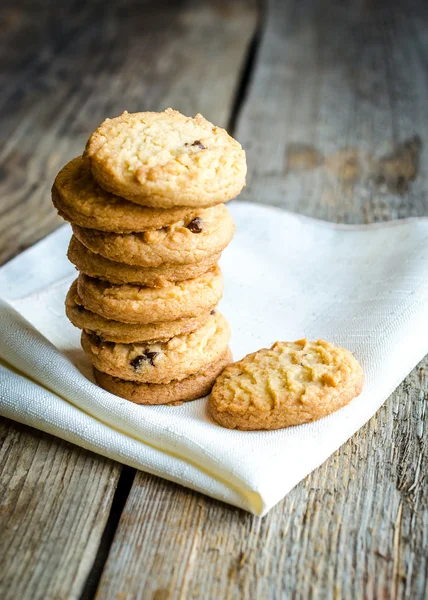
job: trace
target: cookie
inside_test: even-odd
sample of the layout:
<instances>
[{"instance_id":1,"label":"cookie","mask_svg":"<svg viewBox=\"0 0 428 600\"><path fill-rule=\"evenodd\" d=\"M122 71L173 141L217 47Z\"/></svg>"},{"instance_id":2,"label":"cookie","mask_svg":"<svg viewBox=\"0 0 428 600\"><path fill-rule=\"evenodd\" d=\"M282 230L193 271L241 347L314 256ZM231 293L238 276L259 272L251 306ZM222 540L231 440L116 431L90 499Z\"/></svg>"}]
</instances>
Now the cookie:
<instances>
[{"instance_id":1,"label":"cookie","mask_svg":"<svg viewBox=\"0 0 428 600\"><path fill-rule=\"evenodd\" d=\"M124 113L118 117L105 120L91 136L86 146L84 157L89 160L92 174L103 189L141 205L168 209L177 206L201 207L223 203L237 196L245 185L246 171L245 153L240 144L223 129L215 126L198 114L193 118L187 117L172 109L168 109L163 112Z\"/></svg>"},{"instance_id":2,"label":"cookie","mask_svg":"<svg viewBox=\"0 0 428 600\"><path fill-rule=\"evenodd\" d=\"M138 233L118 234L83 228L73 224L73 233L83 245L93 252L111 260L132 265L147 267L157 267L165 263L172 264L187 264L207 260L214 254L218 254L231 242L235 229L232 217L224 204L204 210L203 219L197 218L187 223L181 221L165 228Z\"/></svg>"},{"instance_id":3,"label":"cookie","mask_svg":"<svg viewBox=\"0 0 428 600\"><path fill-rule=\"evenodd\" d=\"M72 285L66 297L66 314L73 325L97 336L106 341L127 343L148 341L155 342L164 342L175 336L192 332L206 322L210 315L210 311L203 313L197 317L180 319L173 321L162 322L153 324L124 323L105 318L84 308L77 292L77 279Z\"/></svg>"},{"instance_id":4,"label":"cookie","mask_svg":"<svg viewBox=\"0 0 428 600\"><path fill-rule=\"evenodd\" d=\"M172 281L180 281L200 276L216 264L220 258L220 254L213 255L204 261L190 264L163 264L158 267L139 267L109 260L99 254L95 254L84 246L76 237L72 236L69 246L67 255L69 259L76 267L80 271L89 276L119 284L130 283L151 287L161 287Z\"/></svg>"},{"instance_id":5,"label":"cookie","mask_svg":"<svg viewBox=\"0 0 428 600\"><path fill-rule=\"evenodd\" d=\"M209 401L208 410L216 422L230 429L253 430L272 430L302 424L322 418L346 405L361 392L364 379L361 366L352 354L348 351L324 341L310 342L304 339L294 342L277 342L269 349L260 350L227 367L220 376L214 386Z\"/></svg>"},{"instance_id":6,"label":"cookie","mask_svg":"<svg viewBox=\"0 0 428 600\"><path fill-rule=\"evenodd\" d=\"M119 233L138 232L162 228L180 221L190 222L197 217L203 218L203 208L174 207L169 210L145 207L131 202L103 190L96 182L92 175L88 161L78 157L68 163L57 175L52 190L52 201L59 214L66 220L82 227Z\"/></svg>"},{"instance_id":7,"label":"cookie","mask_svg":"<svg viewBox=\"0 0 428 600\"><path fill-rule=\"evenodd\" d=\"M208 365L199 372L189 376L179 381L174 380L166 384L140 383L133 381L126 381L107 374L94 368L94 375L97 382L101 387L114 394L137 404L154 405L166 404L175 405L201 398L209 394L216 379L223 370L225 366L231 362L232 358L231 352L228 348L225 353L216 361Z\"/></svg>"},{"instance_id":8,"label":"cookie","mask_svg":"<svg viewBox=\"0 0 428 600\"><path fill-rule=\"evenodd\" d=\"M223 281L220 268L217 265L199 277L179 282L172 282L165 286L156 288L142 287L131 284L117 285L87 276L81 273L78 278L78 294L85 308L106 318L127 323L155 323L199 316L215 307L221 299L223 288Z\"/></svg>"},{"instance_id":9,"label":"cookie","mask_svg":"<svg viewBox=\"0 0 428 600\"><path fill-rule=\"evenodd\" d=\"M226 320L220 313L216 311L201 327L190 333L176 336L166 342L125 344L105 342L82 331L81 343L86 354L97 370L121 379L146 383L168 383L173 380L181 380L198 372L217 360L225 353L230 337L229 327Z\"/></svg>"}]
</instances>

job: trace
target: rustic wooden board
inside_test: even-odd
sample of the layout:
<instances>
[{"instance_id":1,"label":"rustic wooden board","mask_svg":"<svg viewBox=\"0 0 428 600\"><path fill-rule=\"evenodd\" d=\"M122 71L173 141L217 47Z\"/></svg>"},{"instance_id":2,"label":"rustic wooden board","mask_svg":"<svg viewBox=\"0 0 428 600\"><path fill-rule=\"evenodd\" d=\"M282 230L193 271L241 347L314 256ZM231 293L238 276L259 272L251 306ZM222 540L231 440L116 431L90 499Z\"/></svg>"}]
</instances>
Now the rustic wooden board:
<instances>
[{"instance_id":1,"label":"rustic wooden board","mask_svg":"<svg viewBox=\"0 0 428 600\"><path fill-rule=\"evenodd\" d=\"M189 114L200 112L221 126L227 123L232 109L243 59L255 25L255 9L247 0L186 1L170 2L164 0L136 2L125 0L112 4L95 0L79 7L40 0L35 3L3 7L3 28L16 34L6 38L0 58L5 65L0 103L3 118L0 123L0 138L6 142L0 152L3 171L0 181L0 261L4 261L41 238L63 222L51 208L50 188L57 172L65 162L81 153L89 134L106 116L115 116L126 110L161 110L170 106ZM10 48L16 48L16 59L8 62Z\"/></svg>"},{"instance_id":2,"label":"rustic wooden board","mask_svg":"<svg viewBox=\"0 0 428 600\"><path fill-rule=\"evenodd\" d=\"M342 599L425 598L428 584L427 405L427 359L420 364L367 425L325 463L302 482L262 520L144 473L138 473L123 513L98 590L97 598L153 598L157 600L187 598L335 598ZM366 222L427 213L427 158L418 139L427 140L426 100L428 92L425 64L428 56L428 14L423 2L382 3L329 1L271 0L269 4L248 94L238 119L236 134L248 152L249 184L242 197L247 200L270 203L334 221Z\"/></svg>"},{"instance_id":3,"label":"rustic wooden board","mask_svg":"<svg viewBox=\"0 0 428 600\"><path fill-rule=\"evenodd\" d=\"M81 152L89 133L106 117L119 114L124 110L160 110L171 105L187 114L200 112L218 124L226 125L232 112L241 69L258 16L253 3L240 0L158 2L121 0L113 4L96 0L86 3L19 0L0 8L1 109L0 138L5 141L0 151L0 261L7 260L61 224L50 202L50 187L56 173L65 162ZM17 599L79 598L83 588L85 597L90 597L102 560L99 553L86 587L85 580L95 559L102 534L109 516L114 490L120 476L120 467L109 461L32 430L4 420L2 424L3 441L0 468L1 487L4 492L0 517L1 539L7 553L0 580L0 597Z\"/></svg>"},{"instance_id":4,"label":"rustic wooden board","mask_svg":"<svg viewBox=\"0 0 428 600\"><path fill-rule=\"evenodd\" d=\"M77 598L90 571L109 512L121 468L118 464L76 447L63 441L3 419L0 424L0 467L2 491L0 505L1 534L0 538L1 578L0 595L3 600L11 600L31 598Z\"/></svg>"},{"instance_id":5,"label":"rustic wooden board","mask_svg":"<svg viewBox=\"0 0 428 600\"><path fill-rule=\"evenodd\" d=\"M253 76L251 90L241 112L236 134L246 150L249 166L248 185L240 197L244 200L274 204L315 217L340 222L360 223L426 215L428 208L426 174L428 170L428 156L422 145L428 139L426 62L428 51L428 5L419 0L385 3L335 0L319 2L290 0L284 2L271 0L264 36L259 49L259 62Z\"/></svg>"}]
</instances>

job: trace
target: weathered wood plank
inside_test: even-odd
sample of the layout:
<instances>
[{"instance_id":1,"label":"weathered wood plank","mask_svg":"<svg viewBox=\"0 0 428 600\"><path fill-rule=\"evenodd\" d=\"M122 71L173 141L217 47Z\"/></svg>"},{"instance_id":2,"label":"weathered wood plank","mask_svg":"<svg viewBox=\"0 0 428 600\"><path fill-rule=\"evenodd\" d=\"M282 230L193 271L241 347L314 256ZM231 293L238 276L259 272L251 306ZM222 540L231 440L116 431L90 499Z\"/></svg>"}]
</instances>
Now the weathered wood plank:
<instances>
[{"instance_id":1,"label":"weathered wood plank","mask_svg":"<svg viewBox=\"0 0 428 600\"><path fill-rule=\"evenodd\" d=\"M183 598L338 598L425 598L428 559L426 551L428 497L425 478L428 467L426 451L427 378L428 361L424 360L373 419L323 465L301 483L262 520L238 510L143 473L138 473L123 513L96 598L152 598L169 600Z\"/></svg>"},{"instance_id":2,"label":"weathered wood plank","mask_svg":"<svg viewBox=\"0 0 428 600\"><path fill-rule=\"evenodd\" d=\"M159 599L200 598L336 598L340 599L425 598L428 582L427 534L428 530L427 449L427 360L423 361L369 423L323 465L302 482L262 520L139 472L127 501L98 591L97 598L152 598ZM382 3L329 1L270 0L263 33L248 96L239 117L236 134L248 152L249 184L242 197L247 200L271 203L335 221L365 222L427 213L426 154L420 154L417 139L403 146L399 144L419 133L423 144L428 138L425 110L428 87L426 75L428 15L423 2Z\"/></svg>"},{"instance_id":3,"label":"weathered wood plank","mask_svg":"<svg viewBox=\"0 0 428 600\"><path fill-rule=\"evenodd\" d=\"M273 204L313 216L339 222L368 222L428 214L427 185L423 176L428 166L428 155L418 147L417 135L424 143L428 138L428 122L426 118L425 100L428 87L426 76L428 8L422 1L383 3L362 2L351 0L344 2L272 2L266 33L260 47L260 60L247 101L243 107L236 134L246 150L250 167L247 187L240 197L245 200Z\"/></svg>"},{"instance_id":4,"label":"weathered wood plank","mask_svg":"<svg viewBox=\"0 0 428 600\"><path fill-rule=\"evenodd\" d=\"M240 0L157 2L126 0L115 2L58 2L41 0L31 3L19 0L0 7L0 63L2 67L0 101L3 119L0 124L0 136L4 143L0 151L0 261L8 259L62 223L53 210L50 200L50 187L57 170L68 160L81 152L89 133L107 116L119 114L124 110L159 110L171 105L188 114L199 112L219 124L226 124L231 113L242 63L256 22L254 3ZM78 598L96 553L121 469L111 462L19 425L4 422L4 463L0 465L1 488L6 490L0 524L6 559L0 583L0 598L41 599Z\"/></svg>"},{"instance_id":5,"label":"weathered wood plank","mask_svg":"<svg viewBox=\"0 0 428 600\"><path fill-rule=\"evenodd\" d=\"M0 540L1 574L0 595L3 600L50 598L78 598L97 552L99 543L109 512L120 470L120 465L38 431L2 419L0 423L0 469L1 491L0 510L1 532Z\"/></svg>"},{"instance_id":6,"label":"weathered wood plank","mask_svg":"<svg viewBox=\"0 0 428 600\"><path fill-rule=\"evenodd\" d=\"M252 5L244 0L204 2L158 0L155 5L148 0L141 2L125 0L112 4L98 1L69 6L52 1L38 2L34 10L25 5L3 6L0 21L15 24L15 36L5 42L0 58L5 64L10 48L17 47L17 57L4 72L4 87L0 99L3 118L0 124L0 138L6 142L0 152L3 176L0 181L0 261L4 261L45 235L62 222L50 205L50 187L56 173L64 162L81 153L89 133L107 116L114 116L124 111L159 110L171 105L187 114L201 113L221 126L227 123L233 104L241 64L255 24L255 11Z\"/></svg>"}]
</instances>

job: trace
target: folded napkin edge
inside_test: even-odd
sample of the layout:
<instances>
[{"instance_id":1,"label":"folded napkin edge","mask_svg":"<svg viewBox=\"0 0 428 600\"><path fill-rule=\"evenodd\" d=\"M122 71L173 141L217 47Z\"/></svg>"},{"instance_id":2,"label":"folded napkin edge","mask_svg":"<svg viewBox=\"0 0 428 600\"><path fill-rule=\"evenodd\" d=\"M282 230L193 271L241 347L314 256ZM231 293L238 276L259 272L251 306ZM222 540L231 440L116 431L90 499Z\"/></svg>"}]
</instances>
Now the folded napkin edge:
<instances>
[{"instance_id":1,"label":"folded napkin edge","mask_svg":"<svg viewBox=\"0 0 428 600\"><path fill-rule=\"evenodd\" d=\"M144 445L178 460L185 462L190 465L195 469L203 473L213 480L217 481L237 494L245 499L253 514L260 516L269 509L265 504L259 492L244 487L240 487L231 481L216 474L186 456L158 446L144 439L140 439L130 433L123 431L100 418L88 412L48 387L34 379L8 363L4 359L0 358L0 377L2 369L10 371L13 375L29 382L30 384L41 388L59 401L64 402L78 411L87 418L91 419L113 431L140 444ZM56 427L53 433L54 425L50 425L47 421L43 421L39 420L37 426L41 430L77 445L75 441L70 439L65 435L67 431ZM118 462L123 462L113 455L106 453L101 453L93 444L80 436L81 446L94 452L100 454ZM24 418L16 418L22 416L18 413L13 415L7 415L2 412L3 416L19 422L26 425L34 427L34 424ZM131 466L141 470L137 463L133 463ZM0 404L0 410L4 407Z\"/></svg>"}]
</instances>

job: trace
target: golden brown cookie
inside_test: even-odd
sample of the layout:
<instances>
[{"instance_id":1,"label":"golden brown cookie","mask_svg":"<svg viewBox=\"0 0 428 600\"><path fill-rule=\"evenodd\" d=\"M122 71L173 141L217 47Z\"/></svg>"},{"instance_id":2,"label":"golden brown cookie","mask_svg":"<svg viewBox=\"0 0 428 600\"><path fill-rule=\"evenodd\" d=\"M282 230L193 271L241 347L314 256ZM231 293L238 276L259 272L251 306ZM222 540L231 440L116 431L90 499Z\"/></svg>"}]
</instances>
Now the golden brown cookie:
<instances>
[{"instance_id":1,"label":"golden brown cookie","mask_svg":"<svg viewBox=\"0 0 428 600\"><path fill-rule=\"evenodd\" d=\"M130 114L126 111L119 117L105 120L91 136L87 144L84 157L89 159L93 176L104 189L136 203L151 207L170 208L176 206L210 206L226 202L239 194L245 184L246 170L245 153L240 144L223 129L213 125L200 115L190 118L172 109L161 112L143 112Z\"/></svg>"},{"instance_id":2,"label":"golden brown cookie","mask_svg":"<svg viewBox=\"0 0 428 600\"><path fill-rule=\"evenodd\" d=\"M199 277L179 282L172 282L162 287L156 288L142 287L131 284L118 285L88 277L81 273L78 278L78 294L85 308L106 318L127 323L156 323L198 316L214 308L221 299L223 288L223 281L220 268L217 265Z\"/></svg>"},{"instance_id":3,"label":"golden brown cookie","mask_svg":"<svg viewBox=\"0 0 428 600\"><path fill-rule=\"evenodd\" d=\"M164 342L177 335L189 333L204 324L209 318L210 310L196 317L179 319L174 321L161 322L153 324L125 323L104 318L100 315L85 309L77 293L77 279L72 285L66 297L66 313L72 324L81 329L100 337L103 341L107 341L127 343L148 341L155 342ZM214 308L210 312L214 314Z\"/></svg>"},{"instance_id":4,"label":"golden brown cookie","mask_svg":"<svg viewBox=\"0 0 428 600\"><path fill-rule=\"evenodd\" d=\"M89 276L119 284L130 283L151 287L161 287L172 281L180 281L197 277L201 275L214 266L220 258L220 254L213 255L204 261L190 264L163 264L158 267L140 267L110 260L87 249L76 237L72 235L68 250L68 257L78 270Z\"/></svg>"},{"instance_id":5,"label":"golden brown cookie","mask_svg":"<svg viewBox=\"0 0 428 600\"><path fill-rule=\"evenodd\" d=\"M101 387L114 394L137 404L154 405L166 404L171 405L176 405L201 398L209 394L216 379L223 370L225 366L231 362L232 358L231 352L228 348L225 353L216 361L208 365L197 373L189 376L179 381L172 381L166 384L141 383L123 380L99 371L94 367L94 375L97 382Z\"/></svg>"},{"instance_id":6,"label":"golden brown cookie","mask_svg":"<svg viewBox=\"0 0 428 600\"><path fill-rule=\"evenodd\" d=\"M124 380L148 383L168 383L173 380L181 380L197 372L218 360L224 353L228 345L230 335L228 323L220 313L216 312L203 325L193 332L176 336L166 342L125 344L105 342L96 337L83 332L81 340L82 346L87 356L98 370Z\"/></svg>"},{"instance_id":7,"label":"golden brown cookie","mask_svg":"<svg viewBox=\"0 0 428 600\"><path fill-rule=\"evenodd\" d=\"M209 260L212 256L220 253L230 242L235 231L234 221L224 204L204 210L203 218L197 218L189 223L180 222L165 228L138 233L118 234L83 228L73 224L73 233L83 245L93 252L101 255L108 259L126 264L147 267L158 267L164 263L173 264L186 264Z\"/></svg>"},{"instance_id":8,"label":"golden brown cookie","mask_svg":"<svg viewBox=\"0 0 428 600\"><path fill-rule=\"evenodd\" d=\"M361 392L364 379L361 366L352 354L348 351L324 341L310 342L304 339L294 342L277 342L269 349L260 350L227 367L214 385L209 401L208 409L212 417L220 424L230 429L253 430L272 430L302 424L322 418L346 405Z\"/></svg>"},{"instance_id":9,"label":"golden brown cookie","mask_svg":"<svg viewBox=\"0 0 428 600\"><path fill-rule=\"evenodd\" d=\"M64 166L57 176L52 189L52 201L59 214L66 220L82 227L119 233L125 233L145 231L161 228L182 221L188 223L197 217L202 217L203 209L184 207L174 207L169 210L145 207L128 201L103 190L96 182L93 177L90 168L89 161L77 157Z\"/></svg>"}]
</instances>

